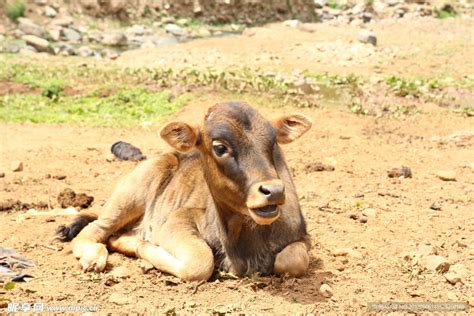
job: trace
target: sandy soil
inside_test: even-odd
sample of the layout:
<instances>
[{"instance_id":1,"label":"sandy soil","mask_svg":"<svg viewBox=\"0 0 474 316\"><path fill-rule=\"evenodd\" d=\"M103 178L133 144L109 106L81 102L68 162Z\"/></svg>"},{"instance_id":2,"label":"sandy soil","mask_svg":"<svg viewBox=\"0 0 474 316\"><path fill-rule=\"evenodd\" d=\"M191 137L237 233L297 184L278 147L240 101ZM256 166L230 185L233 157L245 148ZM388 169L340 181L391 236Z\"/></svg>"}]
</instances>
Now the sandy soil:
<instances>
[{"instance_id":1,"label":"sandy soil","mask_svg":"<svg viewBox=\"0 0 474 316\"><path fill-rule=\"evenodd\" d=\"M43 302L49 305L74 305L97 306L101 312L195 312L218 313L231 312L292 314L332 312L365 313L369 302L467 302L474 308L474 280L471 273L462 283L450 284L442 274L420 270L416 262L404 259L407 253L416 252L420 245L430 245L451 264L461 264L474 272L474 127L472 118L464 117L444 108L429 107L414 115L401 119L360 116L340 109L297 109L313 118L315 124L311 131L300 140L283 148L289 165L292 169L313 244L311 265L307 275L298 279L272 277L236 280L221 278L203 284L183 283L176 278L153 270L144 274L140 268L140 261L112 253L105 274L82 273L67 244L52 241L56 227L71 220L63 217L32 218L17 224L16 219L21 212L0 212L0 246L13 248L36 263L36 267L27 271L36 277L28 283L17 283L14 290L3 292L1 298L14 302ZM45 201L57 207L56 197L62 189L69 188L95 197L93 208L100 208L110 194L117 179L136 167L134 162L107 162L105 158L116 140L128 141L140 148L149 158L168 150L154 130L138 129L105 129L27 124L0 124L0 172L7 173L0 181L0 201L11 198L27 202ZM472 60L465 60L473 46L467 45L464 30L473 23L457 20L449 24L458 36L446 36L467 49L449 54L456 65L466 65L465 72L457 72L458 67L445 67L446 58L429 56L414 69L402 64L389 62L391 69L432 76L445 72L431 65L442 65L448 74L459 77L472 73ZM206 99L183 109L175 118L194 121L209 106L221 99L211 94ZM413 178L389 178L386 171L403 165L412 168ZM443 181L435 175L443 169L456 172L456 181ZM310 172L311 166L319 162L335 166L335 171ZM270 117L296 109L260 108L261 112ZM195 42L180 47L187 54L200 54L199 43ZM330 299L322 296L317 292L322 283L329 284L334 294ZM334 256L334 250L349 247L361 256ZM21 159L25 171L14 173L10 171L10 162ZM241 40L229 38L206 43L223 43L230 50ZM318 63L318 67L338 72L337 65ZM117 277L117 267L126 266L126 278ZM359 221L362 213L368 213L366 224ZM298 67L297 63L288 62L281 67ZM300 33L307 38L321 33ZM54 179L55 175L67 175L65 180ZM256 42L257 35L246 40ZM423 58L416 55L413 64ZM303 65L314 65L301 59ZM161 53L155 52L157 61Z\"/></svg>"}]
</instances>

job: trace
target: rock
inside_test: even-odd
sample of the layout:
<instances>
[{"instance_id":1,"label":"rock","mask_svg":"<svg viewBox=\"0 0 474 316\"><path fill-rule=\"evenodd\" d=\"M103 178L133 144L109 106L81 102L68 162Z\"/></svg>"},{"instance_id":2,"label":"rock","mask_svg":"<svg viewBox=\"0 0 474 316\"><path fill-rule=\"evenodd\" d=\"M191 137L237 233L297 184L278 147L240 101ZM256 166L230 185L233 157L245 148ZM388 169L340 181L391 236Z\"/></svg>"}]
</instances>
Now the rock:
<instances>
[{"instance_id":1,"label":"rock","mask_svg":"<svg viewBox=\"0 0 474 316\"><path fill-rule=\"evenodd\" d=\"M128 143L121 141L117 141L119 142L114 143L111 148L111 152L119 159L121 160L125 160L140 161L146 159L146 156L143 155L140 149Z\"/></svg>"},{"instance_id":2,"label":"rock","mask_svg":"<svg viewBox=\"0 0 474 316\"><path fill-rule=\"evenodd\" d=\"M43 28L38 25L29 19L27 18L19 18L18 21L19 22L18 27L24 34L28 35L32 35L43 39L46 37L46 33Z\"/></svg>"},{"instance_id":3,"label":"rock","mask_svg":"<svg viewBox=\"0 0 474 316\"><path fill-rule=\"evenodd\" d=\"M209 29L205 27L200 27L197 32L200 37L209 37L213 34L209 31Z\"/></svg>"},{"instance_id":4,"label":"rock","mask_svg":"<svg viewBox=\"0 0 474 316\"><path fill-rule=\"evenodd\" d=\"M376 217L377 215L377 210L372 208L367 208L362 211L362 214L368 217Z\"/></svg>"},{"instance_id":5,"label":"rock","mask_svg":"<svg viewBox=\"0 0 474 316\"><path fill-rule=\"evenodd\" d=\"M94 56L94 52L90 47L86 46L81 46L77 51L78 56L83 57L90 57Z\"/></svg>"},{"instance_id":6,"label":"rock","mask_svg":"<svg viewBox=\"0 0 474 316\"><path fill-rule=\"evenodd\" d=\"M111 271L111 275L117 278L126 278L130 277L132 273L131 274L131 270L124 266L120 266L115 268Z\"/></svg>"},{"instance_id":7,"label":"rock","mask_svg":"<svg viewBox=\"0 0 474 316\"><path fill-rule=\"evenodd\" d=\"M62 31L60 27L57 27L50 29L48 32L50 36L51 39L56 42L60 40L61 34Z\"/></svg>"},{"instance_id":8,"label":"rock","mask_svg":"<svg viewBox=\"0 0 474 316\"><path fill-rule=\"evenodd\" d=\"M451 170L444 170L442 171L438 171L436 174L436 176L440 179L444 181L456 181L456 172Z\"/></svg>"},{"instance_id":9,"label":"rock","mask_svg":"<svg viewBox=\"0 0 474 316\"><path fill-rule=\"evenodd\" d=\"M400 168L394 168L388 171L387 172L388 177L393 178L398 178L402 177L407 178L412 178L412 173L411 168L403 166Z\"/></svg>"},{"instance_id":10,"label":"rock","mask_svg":"<svg viewBox=\"0 0 474 316\"><path fill-rule=\"evenodd\" d=\"M77 53L73 46L69 44L65 43L61 43L57 48L56 46L56 54L64 56L73 56L77 54Z\"/></svg>"},{"instance_id":11,"label":"rock","mask_svg":"<svg viewBox=\"0 0 474 316\"><path fill-rule=\"evenodd\" d=\"M367 30L362 30L358 33L358 37L357 38L360 42L365 43L369 43L375 46L377 45L377 38L374 32Z\"/></svg>"},{"instance_id":12,"label":"rock","mask_svg":"<svg viewBox=\"0 0 474 316\"><path fill-rule=\"evenodd\" d=\"M320 286L319 291L320 295L326 298L329 298L333 296L333 292L330 286L324 283Z\"/></svg>"},{"instance_id":13,"label":"rock","mask_svg":"<svg viewBox=\"0 0 474 316\"><path fill-rule=\"evenodd\" d=\"M327 0L314 0L314 7L317 9L321 9L327 4Z\"/></svg>"},{"instance_id":14,"label":"rock","mask_svg":"<svg viewBox=\"0 0 474 316\"><path fill-rule=\"evenodd\" d=\"M44 12L45 16L52 18L56 17L57 15L57 11L53 8L51 6L47 6L46 8L45 6L45 10Z\"/></svg>"},{"instance_id":15,"label":"rock","mask_svg":"<svg viewBox=\"0 0 474 316\"><path fill-rule=\"evenodd\" d=\"M127 29L127 33L129 33L133 35L140 36L144 35L145 31L145 27L143 25L139 25L135 24L136 25L133 25Z\"/></svg>"},{"instance_id":16,"label":"rock","mask_svg":"<svg viewBox=\"0 0 474 316\"><path fill-rule=\"evenodd\" d=\"M455 264L451 266L450 267L448 272L444 274L444 276L448 282L454 285L460 282L464 283L465 279L469 276L469 272L463 264Z\"/></svg>"},{"instance_id":17,"label":"rock","mask_svg":"<svg viewBox=\"0 0 474 316\"><path fill-rule=\"evenodd\" d=\"M0 178L4 178L5 177L5 173L4 172L0 172Z\"/></svg>"},{"instance_id":18,"label":"rock","mask_svg":"<svg viewBox=\"0 0 474 316\"><path fill-rule=\"evenodd\" d=\"M136 303L137 300L134 298L132 296L119 293L112 293L109 298L109 302L112 303L119 305L133 304Z\"/></svg>"},{"instance_id":19,"label":"rock","mask_svg":"<svg viewBox=\"0 0 474 316\"><path fill-rule=\"evenodd\" d=\"M70 17L66 16L66 17L57 18L53 20L51 24L57 26L66 27L70 26L73 22L73 21L72 17Z\"/></svg>"},{"instance_id":20,"label":"rock","mask_svg":"<svg viewBox=\"0 0 474 316\"><path fill-rule=\"evenodd\" d=\"M67 178L67 176L65 175L60 174L58 175L53 176L53 178L59 180L63 180Z\"/></svg>"},{"instance_id":21,"label":"rock","mask_svg":"<svg viewBox=\"0 0 474 316\"><path fill-rule=\"evenodd\" d=\"M80 42L82 37L80 33L79 32L75 30L70 28L65 28L67 29L62 29L62 35L65 40L71 42L76 43Z\"/></svg>"},{"instance_id":22,"label":"rock","mask_svg":"<svg viewBox=\"0 0 474 316\"><path fill-rule=\"evenodd\" d=\"M142 273L145 274L152 270L154 267L151 263L145 260L141 260L139 266Z\"/></svg>"},{"instance_id":23,"label":"rock","mask_svg":"<svg viewBox=\"0 0 474 316\"><path fill-rule=\"evenodd\" d=\"M283 22L283 25L287 27L298 28L301 24L302 23L298 20L294 19L295 20L287 20Z\"/></svg>"},{"instance_id":24,"label":"rock","mask_svg":"<svg viewBox=\"0 0 474 316\"><path fill-rule=\"evenodd\" d=\"M36 49L41 52L45 52L52 53L53 51L48 41L42 38L32 35L26 35L21 38L27 43L27 44L32 46Z\"/></svg>"},{"instance_id":25,"label":"rock","mask_svg":"<svg viewBox=\"0 0 474 316\"><path fill-rule=\"evenodd\" d=\"M450 263L447 260L447 259L441 256L437 255L430 255L426 256L423 256L420 261L421 261L421 265L426 269L430 271L441 273L444 273L448 271L450 267Z\"/></svg>"},{"instance_id":26,"label":"rock","mask_svg":"<svg viewBox=\"0 0 474 316\"><path fill-rule=\"evenodd\" d=\"M101 40L102 45L113 46L123 46L127 45L128 40L126 35L124 33L120 32L108 32L104 34Z\"/></svg>"},{"instance_id":27,"label":"rock","mask_svg":"<svg viewBox=\"0 0 474 316\"><path fill-rule=\"evenodd\" d=\"M334 256L347 256L352 257L358 259L362 259L363 257L363 255L359 252L350 248L339 248L333 251L333 253Z\"/></svg>"},{"instance_id":28,"label":"rock","mask_svg":"<svg viewBox=\"0 0 474 316\"><path fill-rule=\"evenodd\" d=\"M431 204L430 209L437 211L441 211L442 209L441 205L439 205L439 204L435 202Z\"/></svg>"},{"instance_id":29,"label":"rock","mask_svg":"<svg viewBox=\"0 0 474 316\"><path fill-rule=\"evenodd\" d=\"M360 222L363 223L367 223L368 219L366 216L361 216L359 219Z\"/></svg>"},{"instance_id":30,"label":"rock","mask_svg":"<svg viewBox=\"0 0 474 316\"><path fill-rule=\"evenodd\" d=\"M47 5L48 1L49 0L35 0L35 2L34 0L35 4L40 5L38 6L43 6Z\"/></svg>"},{"instance_id":31,"label":"rock","mask_svg":"<svg viewBox=\"0 0 474 316\"><path fill-rule=\"evenodd\" d=\"M165 27L166 32L176 36L184 36L187 34L185 30L181 27L177 25L172 23L168 23Z\"/></svg>"},{"instance_id":32,"label":"rock","mask_svg":"<svg viewBox=\"0 0 474 316\"><path fill-rule=\"evenodd\" d=\"M10 167L11 171L15 172L19 172L23 171L23 163L21 161L15 160L17 161L12 161Z\"/></svg>"}]
</instances>

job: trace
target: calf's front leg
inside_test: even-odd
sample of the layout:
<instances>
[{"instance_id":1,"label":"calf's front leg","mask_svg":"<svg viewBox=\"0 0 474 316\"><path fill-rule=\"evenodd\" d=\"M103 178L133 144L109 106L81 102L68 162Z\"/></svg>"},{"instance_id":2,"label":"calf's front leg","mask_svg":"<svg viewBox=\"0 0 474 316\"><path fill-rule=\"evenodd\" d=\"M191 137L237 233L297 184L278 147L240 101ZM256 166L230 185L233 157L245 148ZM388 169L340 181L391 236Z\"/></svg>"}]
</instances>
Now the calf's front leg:
<instances>
[{"instance_id":1,"label":"calf's front leg","mask_svg":"<svg viewBox=\"0 0 474 316\"><path fill-rule=\"evenodd\" d=\"M274 274L288 274L293 277L301 276L306 272L309 265L309 259L308 248L306 244L302 241L298 241L290 244L277 254L274 265Z\"/></svg>"}]
</instances>

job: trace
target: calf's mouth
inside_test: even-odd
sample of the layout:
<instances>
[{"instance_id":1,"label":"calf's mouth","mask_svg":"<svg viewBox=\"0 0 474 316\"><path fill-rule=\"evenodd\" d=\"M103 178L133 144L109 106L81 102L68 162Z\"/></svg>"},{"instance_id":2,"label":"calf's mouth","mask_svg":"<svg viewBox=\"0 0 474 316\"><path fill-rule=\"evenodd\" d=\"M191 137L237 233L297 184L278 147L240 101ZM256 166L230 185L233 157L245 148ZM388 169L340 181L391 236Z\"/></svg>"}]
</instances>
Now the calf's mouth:
<instances>
[{"instance_id":1,"label":"calf's mouth","mask_svg":"<svg viewBox=\"0 0 474 316\"><path fill-rule=\"evenodd\" d=\"M275 217L279 215L279 211L277 207L277 205L268 205L263 207L252 209L250 210L254 212L257 214L257 215L266 218L271 218Z\"/></svg>"}]
</instances>

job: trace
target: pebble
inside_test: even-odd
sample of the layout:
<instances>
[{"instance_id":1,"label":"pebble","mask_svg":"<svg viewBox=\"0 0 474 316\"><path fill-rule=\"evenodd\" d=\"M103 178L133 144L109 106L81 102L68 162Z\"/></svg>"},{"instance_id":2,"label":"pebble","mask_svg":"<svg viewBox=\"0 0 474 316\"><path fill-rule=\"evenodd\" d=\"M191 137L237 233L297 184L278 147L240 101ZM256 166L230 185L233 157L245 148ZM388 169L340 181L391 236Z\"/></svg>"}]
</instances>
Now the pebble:
<instances>
[{"instance_id":1,"label":"pebble","mask_svg":"<svg viewBox=\"0 0 474 316\"><path fill-rule=\"evenodd\" d=\"M140 264L139 265L140 269L143 274L145 274L154 269L154 266L149 262L145 260L141 260Z\"/></svg>"},{"instance_id":2,"label":"pebble","mask_svg":"<svg viewBox=\"0 0 474 316\"><path fill-rule=\"evenodd\" d=\"M0 172L0 178L4 178L5 177L5 173L4 172Z\"/></svg>"},{"instance_id":3,"label":"pebble","mask_svg":"<svg viewBox=\"0 0 474 316\"><path fill-rule=\"evenodd\" d=\"M48 41L42 38L32 35L26 35L21 38L27 43L27 44L32 46L36 49L41 52L50 52L53 50L52 49Z\"/></svg>"},{"instance_id":4,"label":"pebble","mask_svg":"<svg viewBox=\"0 0 474 316\"><path fill-rule=\"evenodd\" d=\"M442 209L441 205L437 204L439 203L434 202L430 207L430 209L437 211L441 211Z\"/></svg>"},{"instance_id":5,"label":"pebble","mask_svg":"<svg viewBox=\"0 0 474 316\"><path fill-rule=\"evenodd\" d=\"M450 263L447 260L447 259L442 256L436 255L429 255L421 258L421 265L425 268L430 271L434 271L440 273L444 273L448 271L450 267Z\"/></svg>"},{"instance_id":6,"label":"pebble","mask_svg":"<svg viewBox=\"0 0 474 316\"><path fill-rule=\"evenodd\" d=\"M463 281L469 274L469 272L463 264L455 264L451 266L450 267L448 272L444 274L444 276L448 282L454 285L455 284Z\"/></svg>"},{"instance_id":7,"label":"pebble","mask_svg":"<svg viewBox=\"0 0 474 316\"><path fill-rule=\"evenodd\" d=\"M369 217L376 217L377 215L377 210L372 208L366 208L368 209L364 209L362 212L363 215Z\"/></svg>"},{"instance_id":8,"label":"pebble","mask_svg":"<svg viewBox=\"0 0 474 316\"><path fill-rule=\"evenodd\" d=\"M53 8L49 6L48 6L46 7L45 8L45 16L52 18L56 17L57 13L57 11Z\"/></svg>"},{"instance_id":9,"label":"pebble","mask_svg":"<svg viewBox=\"0 0 474 316\"><path fill-rule=\"evenodd\" d=\"M326 298L329 298L333 296L333 292L330 286L324 283L320 286L319 291L320 295Z\"/></svg>"},{"instance_id":10,"label":"pebble","mask_svg":"<svg viewBox=\"0 0 474 316\"><path fill-rule=\"evenodd\" d=\"M129 295L125 295L120 293L112 293L109 298L109 302L119 305L133 304L136 303L137 300Z\"/></svg>"},{"instance_id":11,"label":"pebble","mask_svg":"<svg viewBox=\"0 0 474 316\"><path fill-rule=\"evenodd\" d=\"M124 266L118 266L112 270L110 274L115 277L118 278L127 278L131 276L131 272L130 269Z\"/></svg>"},{"instance_id":12,"label":"pebble","mask_svg":"<svg viewBox=\"0 0 474 316\"><path fill-rule=\"evenodd\" d=\"M368 219L366 216L361 216L359 219L360 223L367 223Z\"/></svg>"},{"instance_id":13,"label":"pebble","mask_svg":"<svg viewBox=\"0 0 474 316\"><path fill-rule=\"evenodd\" d=\"M377 44L377 38L374 32L367 30L361 30L358 35L357 38L360 42L364 43L368 43L373 45L374 46L378 45Z\"/></svg>"},{"instance_id":14,"label":"pebble","mask_svg":"<svg viewBox=\"0 0 474 316\"><path fill-rule=\"evenodd\" d=\"M23 163L21 161L17 161L17 160L12 162L10 168L11 166L11 171L15 172L19 172L23 171Z\"/></svg>"},{"instance_id":15,"label":"pebble","mask_svg":"<svg viewBox=\"0 0 474 316\"><path fill-rule=\"evenodd\" d=\"M362 259L363 257L363 255L359 252L350 248L339 248L333 251L333 253L334 256L347 256L352 257L358 259Z\"/></svg>"},{"instance_id":16,"label":"pebble","mask_svg":"<svg viewBox=\"0 0 474 316\"><path fill-rule=\"evenodd\" d=\"M440 179L444 181L456 181L456 172L451 170L444 170L442 171L438 171L436 174L436 176Z\"/></svg>"}]
</instances>

